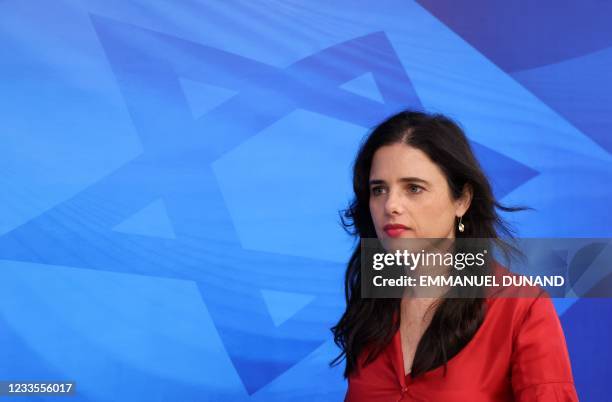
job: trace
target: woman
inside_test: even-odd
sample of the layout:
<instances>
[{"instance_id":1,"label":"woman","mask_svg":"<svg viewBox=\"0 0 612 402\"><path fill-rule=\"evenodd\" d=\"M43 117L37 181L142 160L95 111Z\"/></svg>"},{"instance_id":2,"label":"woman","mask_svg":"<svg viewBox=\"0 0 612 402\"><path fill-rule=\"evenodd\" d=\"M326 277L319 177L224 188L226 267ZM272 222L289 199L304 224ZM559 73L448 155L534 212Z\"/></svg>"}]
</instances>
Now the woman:
<instances>
[{"instance_id":1,"label":"woman","mask_svg":"<svg viewBox=\"0 0 612 402\"><path fill-rule=\"evenodd\" d=\"M343 351L331 364L346 360L345 376L349 381L345 400L350 402L415 401L451 402L509 401L568 402L578 400L575 389L563 332L551 301L545 294L528 298L503 298L499 297L366 299L361 297L360 265L361 247L359 243L349 261L345 278L346 310L333 330L336 343ZM511 212L523 209L503 207L494 198L490 186L476 159L462 130L451 120L441 115L405 111L393 116L376 127L360 148L355 162L353 182L355 197L343 218L344 226L362 239L377 238L383 243L392 238L488 238L502 243L499 234L511 237L511 233L495 209Z\"/></svg>"}]
</instances>

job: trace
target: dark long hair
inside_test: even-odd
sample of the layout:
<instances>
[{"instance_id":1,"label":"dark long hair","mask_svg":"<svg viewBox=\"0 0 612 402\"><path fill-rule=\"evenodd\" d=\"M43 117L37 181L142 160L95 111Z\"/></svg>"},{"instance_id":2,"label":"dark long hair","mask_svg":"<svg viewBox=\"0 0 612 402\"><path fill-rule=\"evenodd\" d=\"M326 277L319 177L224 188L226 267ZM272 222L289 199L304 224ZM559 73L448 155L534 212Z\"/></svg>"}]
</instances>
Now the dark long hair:
<instances>
[{"instance_id":1,"label":"dark long hair","mask_svg":"<svg viewBox=\"0 0 612 402\"><path fill-rule=\"evenodd\" d=\"M488 180L474 155L462 129L448 117L440 114L431 114L407 110L392 116L377 126L361 145L353 166L353 181L354 197L347 210L341 211L341 221L346 231L360 239L377 237L369 208L370 189L368 183L373 156L380 147L397 143L402 143L423 151L444 173L453 199L460 198L465 184L470 184L474 192L470 206L463 218L465 232L456 232L456 237L493 239L501 245L505 252L514 248L502 239L513 239L513 232L498 214L496 209L512 212L528 209L524 207L506 207L496 201ZM369 364L383 351L399 328L400 299L373 299L361 298L361 241L359 241L348 263L345 276L345 291L346 309L337 324L331 328L335 342L341 349L341 353L329 364L336 365L346 358L345 379L357 368L357 359L367 346L368 352L364 364ZM413 377L442 365L459 352L472 338L480 326L486 313L484 299L480 297L458 299L446 298L438 301L432 320L417 346L411 371Z\"/></svg>"}]
</instances>

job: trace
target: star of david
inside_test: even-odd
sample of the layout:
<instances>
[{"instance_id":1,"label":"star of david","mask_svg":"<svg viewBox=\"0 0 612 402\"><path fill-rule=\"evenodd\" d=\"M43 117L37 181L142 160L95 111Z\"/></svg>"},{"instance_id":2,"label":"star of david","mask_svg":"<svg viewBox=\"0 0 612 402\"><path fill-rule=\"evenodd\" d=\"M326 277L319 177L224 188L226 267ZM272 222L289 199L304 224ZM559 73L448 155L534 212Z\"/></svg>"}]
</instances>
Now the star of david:
<instances>
[{"instance_id":1,"label":"star of david","mask_svg":"<svg viewBox=\"0 0 612 402\"><path fill-rule=\"evenodd\" d=\"M248 393L253 394L299 362L330 338L329 327L337 317L331 317L327 325L308 325L310 312L326 306L319 296L279 326L272 321L259 291L281 273L302 279L305 271L312 278L327 278L331 270L343 269L338 264L320 259L291 256L243 249L210 164L273 123L298 108L369 128L392 113L406 107L419 108L421 104L408 76L384 32L376 32L333 45L301 59L284 68L272 66L234 53L93 15L92 21L143 147L140 155L72 197L0 237L0 258L105 271L190 280L196 283L232 362ZM163 200L175 234L174 238L159 238L118 232L112 228L159 198ZM193 118L179 82L179 77L236 91L235 95L202 116ZM486 170L500 165L511 166L524 174L502 181L499 196L519 186L537 173L475 142L474 148L483 158ZM340 88L342 84L366 73L371 73L382 96L382 103ZM317 283L296 280L294 291L316 292ZM191 208L195 199L201 201L202 209Z\"/></svg>"}]
</instances>

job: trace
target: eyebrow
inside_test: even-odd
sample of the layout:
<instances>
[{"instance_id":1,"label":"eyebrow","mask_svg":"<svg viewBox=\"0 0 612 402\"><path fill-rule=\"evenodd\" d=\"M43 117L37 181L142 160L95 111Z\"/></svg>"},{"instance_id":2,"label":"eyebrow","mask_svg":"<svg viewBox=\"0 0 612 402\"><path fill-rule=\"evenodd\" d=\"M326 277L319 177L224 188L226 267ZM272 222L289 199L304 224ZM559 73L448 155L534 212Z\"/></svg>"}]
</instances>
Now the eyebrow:
<instances>
[{"instance_id":1,"label":"eyebrow","mask_svg":"<svg viewBox=\"0 0 612 402\"><path fill-rule=\"evenodd\" d=\"M416 177L403 177L398 180L399 182L406 183L408 182L413 183L415 182L420 183L427 185L430 183L423 179ZM385 184L387 183L383 180L379 179L375 179L368 181L370 186L374 185Z\"/></svg>"}]
</instances>

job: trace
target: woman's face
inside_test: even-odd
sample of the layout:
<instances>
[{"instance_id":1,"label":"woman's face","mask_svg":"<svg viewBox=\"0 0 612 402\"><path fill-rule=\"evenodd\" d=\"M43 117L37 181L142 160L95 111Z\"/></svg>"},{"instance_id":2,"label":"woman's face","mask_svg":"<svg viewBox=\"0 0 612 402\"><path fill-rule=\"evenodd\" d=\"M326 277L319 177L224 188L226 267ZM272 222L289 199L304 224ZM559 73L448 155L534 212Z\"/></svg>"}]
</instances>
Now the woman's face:
<instances>
[{"instance_id":1,"label":"woman's face","mask_svg":"<svg viewBox=\"0 0 612 402\"><path fill-rule=\"evenodd\" d=\"M466 185L463 196L453 201L446 178L441 170L423 151L401 143L380 147L374 155L369 177L370 195L369 207L378 239L384 244L394 238L455 238L456 217L462 216L467 210L471 201L471 189Z\"/></svg>"}]
</instances>

